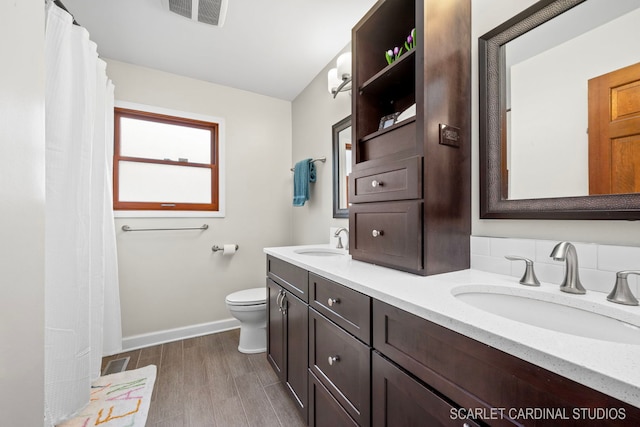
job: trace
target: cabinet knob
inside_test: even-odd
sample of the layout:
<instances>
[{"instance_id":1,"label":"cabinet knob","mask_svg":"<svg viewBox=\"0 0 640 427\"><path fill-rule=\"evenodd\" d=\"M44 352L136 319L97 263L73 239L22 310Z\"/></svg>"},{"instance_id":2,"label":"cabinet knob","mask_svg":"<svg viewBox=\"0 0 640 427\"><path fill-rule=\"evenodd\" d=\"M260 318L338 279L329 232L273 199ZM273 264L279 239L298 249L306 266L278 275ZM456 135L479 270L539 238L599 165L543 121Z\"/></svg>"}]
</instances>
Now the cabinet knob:
<instances>
[{"instance_id":1,"label":"cabinet knob","mask_svg":"<svg viewBox=\"0 0 640 427\"><path fill-rule=\"evenodd\" d=\"M374 237L378 237L384 235L383 230L374 230L376 229L372 230L372 236Z\"/></svg>"},{"instance_id":2,"label":"cabinet knob","mask_svg":"<svg viewBox=\"0 0 640 427\"><path fill-rule=\"evenodd\" d=\"M340 303L340 300L338 299L330 298L327 300L327 304L331 307L335 305L336 304Z\"/></svg>"},{"instance_id":3,"label":"cabinet knob","mask_svg":"<svg viewBox=\"0 0 640 427\"><path fill-rule=\"evenodd\" d=\"M382 181L374 180L371 182L371 186L374 188L381 187L383 186L383 182Z\"/></svg>"},{"instance_id":4,"label":"cabinet knob","mask_svg":"<svg viewBox=\"0 0 640 427\"><path fill-rule=\"evenodd\" d=\"M329 365L332 365L340 360L340 357L336 355L337 356L330 356L328 357L328 361Z\"/></svg>"}]
</instances>

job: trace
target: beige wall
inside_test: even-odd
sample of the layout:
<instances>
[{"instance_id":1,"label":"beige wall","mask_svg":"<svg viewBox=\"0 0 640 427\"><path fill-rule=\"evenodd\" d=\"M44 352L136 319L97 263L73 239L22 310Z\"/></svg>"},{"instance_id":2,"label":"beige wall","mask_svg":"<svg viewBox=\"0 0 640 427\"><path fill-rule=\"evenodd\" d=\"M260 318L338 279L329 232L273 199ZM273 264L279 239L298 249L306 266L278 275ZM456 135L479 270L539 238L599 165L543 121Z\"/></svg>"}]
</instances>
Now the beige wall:
<instances>
[{"instance_id":1,"label":"beige wall","mask_svg":"<svg viewBox=\"0 0 640 427\"><path fill-rule=\"evenodd\" d=\"M526 0L515 2L511 0L472 0L472 91L473 95L472 104L472 221L472 233L477 236L514 237L556 240L564 240L633 246L640 246L640 222L616 221L594 221L508 220L479 220L479 171L478 166L479 160L478 87L478 70L477 39L487 32L535 2L534 0Z\"/></svg>"},{"instance_id":2,"label":"beige wall","mask_svg":"<svg viewBox=\"0 0 640 427\"><path fill-rule=\"evenodd\" d=\"M304 206L293 208L293 238L295 244L328 243L330 227L348 227L348 219L333 219L332 125L351 114L351 96L346 93L341 93L335 99L327 92L327 73L330 68L335 67L337 57L340 53L350 50L350 45L344 49L325 67L293 102L292 108L293 126L293 163L306 158L327 157L327 163L317 163L317 182L311 186L310 199Z\"/></svg>"},{"instance_id":3,"label":"beige wall","mask_svg":"<svg viewBox=\"0 0 640 427\"><path fill-rule=\"evenodd\" d=\"M45 200L44 163L44 11L43 2L0 0L0 52L4 60L0 72L0 199L0 273L0 364L0 424L8 426L39 426L43 425L44 405L44 207Z\"/></svg>"},{"instance_id":4,"label":"beige wall","mask_svg":"<svg viewBox=\"0 0 640 427\"><path fill-rule=\"evenodd\" d=\"M219 321L231 317L225 305L225 296L233 291L265 285L265 262L264 247L291 244L291 111L289 102L107 59L107 73L116 85L116 101L125 101L223 118L225 122L226 218L117 218L116 223L122 314L123 336L128 337ZM199 226L205 223L209 225L208 231L122 232L121 227L125 224L135 227L176 227ZM236 242L240 250L232 257L224 257L219 253L212 253L211 245Z\"/></svg>"}]
</instances>

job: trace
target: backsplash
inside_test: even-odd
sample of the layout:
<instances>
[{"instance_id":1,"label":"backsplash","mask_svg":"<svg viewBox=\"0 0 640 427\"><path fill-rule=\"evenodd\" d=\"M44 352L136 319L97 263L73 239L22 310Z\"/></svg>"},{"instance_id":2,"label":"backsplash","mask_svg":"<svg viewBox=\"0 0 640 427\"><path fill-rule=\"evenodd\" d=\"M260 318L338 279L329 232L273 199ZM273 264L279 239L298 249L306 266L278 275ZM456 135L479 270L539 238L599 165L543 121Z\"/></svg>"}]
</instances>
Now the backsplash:
<instances>
[{"instance_id":1,"label":"backsplash","mask_svg":"<svg viewBox=\"0 0 640 427\"><path fill-rule=\"evenodd\" d=\"M471 236L471 268L484 271L513 276L519 280L524 271L525 265L523 261L510 261L505 259L505 255L515 255L525 257L534 261L534 268L536 275L540 281L559 285L563 281L565 263L553 260L549 255L558 241L525 239L485 237ZM573 242L578 255L579 275L583 286L588 290L599 292L608 293L614 288L616 272L624 270L640 270L640 247L616 246ZM627 280L635 296L640 297L639 290L640 286L638 276L630 275Z\"/></svg>"}]
</instances>

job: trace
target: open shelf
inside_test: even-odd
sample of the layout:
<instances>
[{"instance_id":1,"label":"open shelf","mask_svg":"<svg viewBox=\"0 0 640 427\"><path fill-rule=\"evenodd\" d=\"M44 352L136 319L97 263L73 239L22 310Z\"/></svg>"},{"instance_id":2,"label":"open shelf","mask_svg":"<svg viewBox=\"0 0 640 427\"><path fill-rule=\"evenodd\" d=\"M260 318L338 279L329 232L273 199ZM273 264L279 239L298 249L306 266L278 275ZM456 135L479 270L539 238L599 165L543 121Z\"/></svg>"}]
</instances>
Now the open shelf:
<instances>
[{"instance_id":1,"label":"open shelf","mask_svg":"<svg viewBox=\"0 0 640 427\"><path fill-rule=\"evenodd\" d=\"M395 61L378 72L359 87L359 92L370 96L387 98L390 90L399 90L402 94L414 91L415 85L415 48L403 54Z\"/></svg>"}]
</instances>

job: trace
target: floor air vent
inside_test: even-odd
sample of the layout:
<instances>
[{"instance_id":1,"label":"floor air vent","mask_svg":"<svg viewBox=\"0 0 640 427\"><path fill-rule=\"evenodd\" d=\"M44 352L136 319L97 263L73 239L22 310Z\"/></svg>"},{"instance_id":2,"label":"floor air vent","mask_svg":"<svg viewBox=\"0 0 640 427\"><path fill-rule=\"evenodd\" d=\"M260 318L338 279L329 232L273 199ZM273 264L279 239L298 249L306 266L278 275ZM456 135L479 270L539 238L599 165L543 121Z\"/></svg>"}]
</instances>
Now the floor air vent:
<instances>
[{"instance_id":1,"label":"floor air vent","mask_svg":"<svg viewBox=\"0 0 640 427\"><path fill-rule=\"evenodd\" d=\"M162 0L162 3L165 8L172 12L195 21L221 27L224 23L226 17L227 5L228 0Z\"/></svg>"},{"instance_id":2,"label":"floor air vent","mask_svg":"<svg viewBox=\"0 0 640 427\"><path fill-rule=\"evenodd\" d=\"M111 374L125 371L129 361L131 357L121 358L112 360L108 362L105 368L102 373L103 376Z\"/></svg>"}]
</instances>

